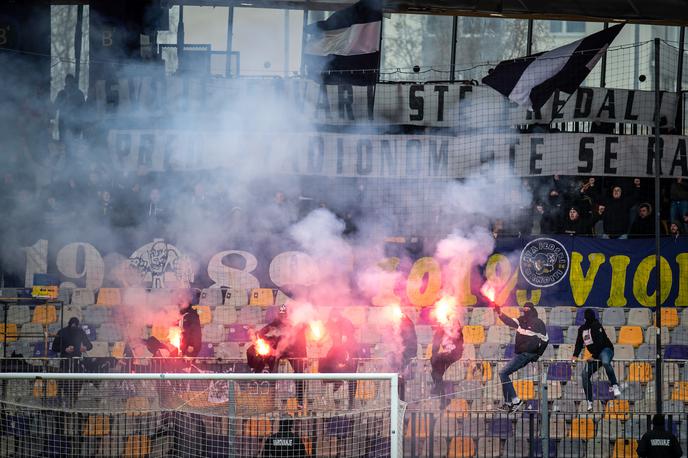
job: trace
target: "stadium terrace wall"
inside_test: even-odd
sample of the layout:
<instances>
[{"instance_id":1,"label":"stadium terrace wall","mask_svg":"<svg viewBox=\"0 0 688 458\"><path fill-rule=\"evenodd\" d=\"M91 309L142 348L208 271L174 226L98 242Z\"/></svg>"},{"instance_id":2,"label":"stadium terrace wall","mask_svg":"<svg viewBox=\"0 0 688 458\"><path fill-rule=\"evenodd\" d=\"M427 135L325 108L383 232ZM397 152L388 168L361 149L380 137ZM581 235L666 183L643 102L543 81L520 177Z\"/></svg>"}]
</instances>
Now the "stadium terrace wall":
<instances>
[{"instance_id":1,"label":"stadium terrace wall","mask_svg":"<svg viewBox=\"0 0 688 458\"><path fill-rule=\"evenodd\" d=\"M653 239L617 240L582 237L557 236L535 238L498 238L496 249L482 270L469 272L462 278L453 278L446 273L451 270L426 252L413 255L398 245L398 253L389 252L384 264L401 272L400 279L395 285L381 286L375 298L360 298L379 306L396 296L402 304L420 307L432 305L444 291L452 292L463 306L487 305L479 291L486 280L496 291L496 303L522 305L527 299L541 306L569 305L603 307L651 307L655 305L656 273ZM104 266L105 253L88 243L79 242L51 248L45 239L26 249L26 266L25 285L31 287L35 273L51 273L68 285L96 289L102 286L162 288L232 288L237 289L272 288L275 296L278 290L310 286L318 282L318 265L308 254L289 249L287 241L281 246L271 242L274 252L266 252L263 244L255 244L262 249L219 248L210 258L202 259L193 253L185 253L168 241L157 239L141 247L133 248L125 264ZM664 306L686 307L688 301L688 240L684 237L679 239L664 238L661 245L662 293L661 299ZM351 264L351 285L355 284L353 269L355 262Z\"/></svg>"}]
</instances>

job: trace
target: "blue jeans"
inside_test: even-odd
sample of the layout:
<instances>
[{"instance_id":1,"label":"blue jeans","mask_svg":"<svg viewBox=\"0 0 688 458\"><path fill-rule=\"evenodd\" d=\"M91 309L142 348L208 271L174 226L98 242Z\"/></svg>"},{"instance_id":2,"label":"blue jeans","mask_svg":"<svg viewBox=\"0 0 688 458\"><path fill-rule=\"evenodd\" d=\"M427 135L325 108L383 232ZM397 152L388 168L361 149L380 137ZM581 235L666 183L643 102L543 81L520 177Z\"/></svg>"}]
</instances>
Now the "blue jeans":
<instances>
[{"instance_id":1,"label":"blue jeans","mask_svg":"<svg viewBox=\"0 0 688 458\"><path fill-rule=\"evenodd\" d=\"M610 384L614 385L618 384L614 370L611 364L614 354L613 350L610 348L604 348L599 355L599 360L589 360L583 370L581 375L582 377L583 387L587 401L592 401L592 389L591 376L600 368L600 364L605 370Z\"/></svg>"},{"instance_id":2,"label":"blue jeans","mask_svg":"<svg viewBox=\"0 0 688 458\"><path fill-rule=\"evenodd\" d=\"M688 212L688 201L683 200L681 201L672 201L670 208L670 223L677 220L680 224L683 220L683 216ZM680 229L684 231L688 230L688 228L684 228L680 227Z\"/></svg>"},{"instance_id":3,"label":"blue jeans","mask_svg":"<svg viewBox=\"0 0 688 458\"><path fill-rule=\"evenodd\" d=\"M534 353L521 353L515 355L499 373L504 398L506 403L511 403L513 399L517 397L513 384L510 378L511 374L526 366L528 364L535 361L540 356Z\"/></svg>"}]
</instances>

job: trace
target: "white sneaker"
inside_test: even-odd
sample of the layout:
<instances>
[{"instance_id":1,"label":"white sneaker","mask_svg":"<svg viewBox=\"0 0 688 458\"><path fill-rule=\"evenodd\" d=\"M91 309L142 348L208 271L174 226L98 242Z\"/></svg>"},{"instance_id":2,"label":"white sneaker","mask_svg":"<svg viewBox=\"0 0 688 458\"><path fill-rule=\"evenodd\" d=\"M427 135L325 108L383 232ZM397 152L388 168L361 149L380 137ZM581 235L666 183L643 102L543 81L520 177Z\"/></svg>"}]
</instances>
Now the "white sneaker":
<instances>
[{"instance_id":1,"label":"white sneaker","mask_svg":"<svg viewBox=\"0 0 688 458\"><path fill-rule=\"evenodd\" d=\"M591 401L587 401L587 412L592 412L593 408L593 403Z\"/></svg>"},{"instance_id":2,"label":"white sneaker","mask_svg":"<svg viewBox=\"0 0 688 458\"><path fill-rule=\"evenodd\" d=\"M619 397L621 396L621 392L618 385L613 385L612 388L613 393L615 397Z\"/></svg>"}]
</instances>

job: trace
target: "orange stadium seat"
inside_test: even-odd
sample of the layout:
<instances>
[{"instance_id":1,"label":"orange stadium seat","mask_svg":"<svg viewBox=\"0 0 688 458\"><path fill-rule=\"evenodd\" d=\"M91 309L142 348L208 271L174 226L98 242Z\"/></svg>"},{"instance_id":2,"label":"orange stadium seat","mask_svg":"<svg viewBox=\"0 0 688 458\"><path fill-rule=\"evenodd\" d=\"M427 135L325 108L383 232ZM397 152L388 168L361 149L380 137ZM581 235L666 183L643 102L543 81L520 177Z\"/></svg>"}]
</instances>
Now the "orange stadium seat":
<instances>
[{"instance_id":1,"label":"orange stadium seat","mask_svg":"<svg viewBox=\"0 0 688 458\"><path fill-rule=\"evenodd\" d=\"M637 347L642 344L644 340L643 335L642 328L639 326L622 326L619 332L618 343L624 345L632 345L633 347Z\"/></svg>"},{"instance_id":2,"label":"orange stadium seat","mask_svg":"<svg viewBox=\"0 0 688 458\"><path fill-rule=\"evenodd\" d=\"M425 439L428 437L430 428L430 422L431 416L420 413L415 416L415 431L412 425L412 416L409 416L406 421L405 430L405 437L410 438L414 434L416 439Z\"/></svg>"},{"instance_id":3,"label":"orange stadium seat","mask_svg":"<svg viewBox=\"0 0 688 458\"><path fill-rule=\"evenodd\" d=\"M154 337L163 342L166 342L168 339L169 330L169 326L160 325L154 324L151 329L150 336Z\"/></svg>"},{"instance_id":4,"label":"orange stadium seat","mask_svg":"<svg viewBox=\"0 0 688 458\"><path fill-rule=\"evenodd\" d=\"M638 444L637 439L617 439L615 442L613 452L611 458L637 458L638 456L636 452Z\"/></svg>"},{"instance_id":5,"label":"orange stadium seat","mask_svg":"<svg viewBox=\"0 0 688 458\"><path fill-rule=\"evenodd\" d=\"M145 457L149 455L151 450L150 439L148 436L140 435L127 436L127 439L124 452L124 458L141 458Z\"/></svg>"},{"instance_id":6,"label":"orange stadium seat","mask_svg":"<svg viewBox=\"0 0 688 458\"><path fill-rule=\"evenodd\" d=\"M114 343L112 348L111 351L111 356L117 358L122 358L124 357L125 347L125 343L121 341L119 341Z\"/></svg>"},{"instance_id":7,"label":"orange stadium seat","mask_svg":"<svg viewBox=\"0 0 688 458\"><path fill-rule=\"evenodd\" d=\"M32 320L32 323L47 325L57 322L57 313L56 309L54 305L49 304L47 305L38 305L34 308L34 312Z\"/></svg>"},{"instance_id":8,"label":"orange stadium seat","mask_svg":"<svg viewBox=\"0 0 688 458\"><path fill-rule=\"evenodd\" d=\"M251 290L249 298L249 305L260 306L269 306L274 305L274 298L273 289L269 288L255 288Z\"/></svg>"},{"instance_id":9,"label":"orange stadium seat","mask_svg":"<svg viewBox=\"0 0 688 458\"><path fill-rule=\"evenodd\" d=\"M464 458L473 457L475 454L475 445L473 439L469 437L453 437L450 442L448 451L447 458Z\"/></svg>"},{"instance_id":10,"label":"orange stadium seat","mask_svg":"<svg viewBox=\"0 0 688 458\"><path fill-rule=\"evenodd\" d=\"M584 440L593 439L595 436L595 429L594 422L592 418L574 418L571 423L569 434L569 437L576 439L580 439Z\"/></svg>"},{"instance_id":11,"label":"orange stadium seat","mask_svg":"<svg viewBox=\"0 0 688 458\"><path fill-rule=\"evenodd\" d=\"M13 342L17 340L18 335L17 324L13 323L4 324L0 322L0 342Z\"/></svg>"},{"instance_id":12,"label":"orange stadium seat","mask_svg":"<svg viewBox=\"0 0 688 458\"><path fill-rule=\"evenodd\" d=\"M192 307L195 309L199 315L200 323L202 325L208 324L212 322L212 314L210 306L204 305L197 305Z\"/></svg>"},{"instance_id":13,"label":"orange stadium seat","mask_svg":"<svg viewBox=\"0 0 688 458\"><path fill-rule=\"evenodd\" d=\"M634 382L647 383L653 379L653 370L652 366L648 363L644 362L634 362L629 365L628 380L630 382Z\"/></svg>"},{"instance_id":14,"label":"orange stadium seat","mask_svg":"<svg viewBox=\"0 0 688 458\"><path fill-rule=\"evenodd\" d=\"M522 400L530 400L535 399L535 385L533 380L514 380L513 385L518 397Z\"/></svg>"},{"instance_id":15,"label":"orange stadium seat","mask_svg":"<svg viewBox=\"0 0 688 458\"><path fill-rule=\"evenodd\" d=\"M605 409L604 418L612 420L619 420L626 421L629 417L630 405L628 400L617 399L613 399L608 402Z\"/></svg>"},{"instance_id":16,"label":"orange stadium seat","mask_svg":"<svg viewBox=\"0 0 688 458\"><path fill-rule=\"evenodd\" d=\"M33 389L33 397L41 399L49 398L53 398L57 396L58 392L57 380L46 380L38 379L34 382Z\"/></svg>"},{"instance_id":17,"label":"orange stadium seat","mask_svg":"<svg viewBox=\"0 0 688 458\"><path fill-rule=\"evenodd\" d=\"M483 325L470 325L466 326L463 326L462 333L463 331L464 344L482 344L485 340L485 331Z\"/></svg>"},{"instance_id":18,"label":"orange stadium seat","mask_svg":"<svg viewBox=\"0 0 688 458\"><path fill-rule=\"evenodd\" d=\"M267 436L272 434L272 421L268 418L250 418L245 420L243 426L243 435L253 437L262 437Z\"/></svg>"},{"instance_id":19,"label":"orange stadium seat","mask_svg":"<svg viewBox=\"0 0 688 458\"><path fill-rule=\"evenodd\" d=\"M464 416L468 412L469 408L468 401L463 399L452 398L446 408L446 412L455 416Z\"/></svg>"},{"instance_id":20,"label":"orange stadium seat","mask_svg":"<svg viewBox=\"0 0 688 458\"><path fill-rule=\"evenodd\" d=\"M676 308L667 308L661 307L661 317L662 327L668 327L670 330L679 325L679 317L678 312ZM656 327L656 320L653 320L655 325Z\"/></svg>"},{"instance_id":21,"label":"orange stadium seat","mask_svg":"<svg viewBox=\"0 0 688 458\"><path fill-rule=\"evenodd\" d=\"M100 288L97 298L96 304L99 305L110 306L119 305L122 301L120 290L119 288Z\"/></svg>"},{"instance_id":22,"label":"orange stadium seat","mask_svg":"<svg viewBox=\"0 0 688 458\"><path fill-rule=\"evenodd\" d=\"M671 399L686 402L688 401L688 381L679 381L674 383L674 388L671 395Z\"/></svg>"},{"instance_id":23,"label":"orange stadium seat","mask_svg":"<svg viewBox=\"0 0 688 458\"><path fill-rule=\"evenodd\" d=\"M375 399L376 395L376 388L375 381L371 380L358 380L356 384L355 398L359 400L370 400Z\"/></svg>"},{"instance_id":24,"label":"orange stadium seat","mask_svg":"<svg viewBox=\"0 0 688 458\"><path fill-rule=\"evenodd\" d=\"M89 415L83 429L83 434L86 436L104 436L109 435L110 431L110 417L101 415Z\"/></svg>"},{"instance_id":25,"label":"orange stadium seat","mask_svg":"<svg viewBox=\"0 0 688 458\"><path fill-rule=\"evenodd\" d=\"M140 396L127 398L126 405L127 415L133 415L135 416L143 414L146 411L150 409L150 403L148 398Z\"/></svg>"}]
</instances>

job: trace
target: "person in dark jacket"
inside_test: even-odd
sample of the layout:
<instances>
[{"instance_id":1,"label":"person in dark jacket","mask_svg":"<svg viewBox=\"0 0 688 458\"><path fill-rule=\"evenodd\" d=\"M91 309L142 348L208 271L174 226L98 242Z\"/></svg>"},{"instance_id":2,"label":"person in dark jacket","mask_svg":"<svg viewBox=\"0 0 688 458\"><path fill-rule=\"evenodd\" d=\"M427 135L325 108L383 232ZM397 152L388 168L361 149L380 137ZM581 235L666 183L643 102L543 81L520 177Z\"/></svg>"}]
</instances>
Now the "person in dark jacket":
<instances>
[{"instance_id":1,"label":"person in dark jacket","mask_svg":"<svg viewBox=\"0 0 688 458\"><path fill-rule=\"evenodd\" d=\"M303 373L305 370L305 365L307 356L306 329L305 325L292 322L289 317L287 304L282 304L279 308L279 315L271 322L258 331L257 336L269 342L273 350L274 358L274 363L270 369L271 372L277 369L280 359L287 359L295 373ZM304 397L304 380L296 380L296 386L297 402L299 407L303 409Z\"/></svg>"},{"instance_id":2,"label":"person in dark jacket","mask_svg":"<svg viewBox=\"0 0 688 458\"><path fill-rule=\"evenodd\" d=\"M641 203L638 208L638 213L629 230L629 238L648 238L653 236L655 232L655 226L654 217L652 214L652 206L648 203Z\"/></svg>"},{"instance_id":3,"label":"person in dark jacket","mask_svg":"<svg viewBox=\"0 0 688 458\"><path fill-rule=\"evenodd\" d=\"M628 232L630 224L630 210L633 206L633 202L623 194L622 186L613 186L611 193L611 197L605 201L605 210L601 217L603 222L603 226L604 234L611 238L616 238L624 236Z\"/></svg>"},{"instance_id":4,"label":"person in dark jacket","mask_svg":"<svg viewBox=\"0 0 688 458\"><path fill-rule=\"evenodd\" d=\"M526 302L523 307L523 314L516 320L504 315L498 306L495 310L499 318L509 327L516 329L515 348L515 355L499 373L505 402L501 409L512 412L522 407L523 401L519 399L511 382L510 375L532 362L537 361L544 352L549 342L545 324L539 318L533 303Z\"/></svg>"},{"instance_id":5,"label":"person in dark jacket","mask_svg":"<svg viewBox=\"0 0 688 458\"><path fill-rule=\"evenodd\" d=\"M358 354L358 347L355 337L355 328L352 322L343 316L338 308L333 308L330 313L326 326L327 331L332 341L332 345L326 356L320 360L319 365L320 372L325 373L355 373L357 368L356 358ZM348 384L349 406L352 407L355 393L356 382L351 380ZM337 391L342 385L342 381L336 381L334 386Z\"/></svg>"},{"instance_id":6,"label":"person in dark jacket","mask_svg":"<svg viewBox=\"0 0 688 458\"><path fill-rule=\"evenodd\" d=\"M588 361L586 366L582 373L583 388L587 399L587 407L588 411L592 411L592 390L591 377L600 368L600 364L604 367L610 384L612 384L612 389L616 397L621 395L616 376L613 368L611 364L614 354L614 348L602 325L597 319L595 313L592 309L585 309L584 314L585 321L579 328L573 354L573 360L575 363L584 345L594 359Z\"/></svg>"},{"instance_id":7,"label":"person in dark jacket","mask_svg":"<svg viewBox=\"0 0 688 458\"><path fill-rule=\"evenodd\" d=\"M182 317L179 324L181 330L180 349L181 356L195 357L199 354L202 344L202 334L199 314L191 305L184 302L180 302L179 306Z\"/></svg>"},{"instance_id":8,"label":"person in dark jacket","mask_svg":"<svg viewBox=\"0 0 688 458\"><path fill-rule=\"evenodd\" d=\"M401 348L396 352L391 355L391 363L392 369L400 374L398 386L399 396L401 400L405 400L405 381L409 373L409 367L411 360L417 356L418 348L417 336L414 323L408 316L399 309L398 321L393 323L393 338L400 344Z\"/></svg>"},{"instance_id":9,"label":"person in dark jacket","mask_svg":"<svg viewBox=\"0 0 688 458\"><path fill-rule=\"evenodd\" d=\"M294 422L292 418L284 418L280 420L279 431L266 438L261 455L262 458L276 458L280 457L287 458L303 458L309 456L302 440L299 435L293 432L293 426Z\"/></svg>"},{"instance_id":10,"label":"person in dark jacket","mask_svg":"<svg viewBox=\"0 0 688 458\"><path fill-rule=\"evenodd\" d=\"M683 451L675 435L671 432L665 429L665 417L661 414L655 414L652 419L653 429L647 432L643 435L638 443L637 449L637 453L640 458L679 458L683 456Z\"/></svg>"},{"instance_id":11,"label":"person in dark jacket","mask_svg":"<svg viewBox=\"0 0 688 458\"><path fill-rule=\"evenodd\" d=\"M68 326L59 330L52 344L52 351L59 354L60 358L73 358L82 356L82 352L91 350L93 346L84 331L80 326L79 318L73 317L68 321Z\"/></svg>"},{"instance_id":12,"label":"person in dark jacket","mask_svg":"<svg viewBox=\"0 0 688 458\"><path fill-rule=\"evenodd\" d=\"M564 219L561 224L559 233L582 236L592 235L592 227L590 218L585 215L581 215L580 211L578 207L570 207Z\"/></svg>"},{"instance_id":13,"label":"person in dark jacket","mask_svg":"<svg viewBox=\"0 0 688 458\"><path fill-rule=\"evenodd\" d=\"M442 396L441 401L443 405L447 402L444 382L443 377L446 371L450 366L461 358L463 351L463 340L461 324L457 319L451 325L447 326L438 325L433 335L432 348L432 353L430 361L432 370L431 375L434 385L432 394Z\"/></svg>"}]
</instances>

